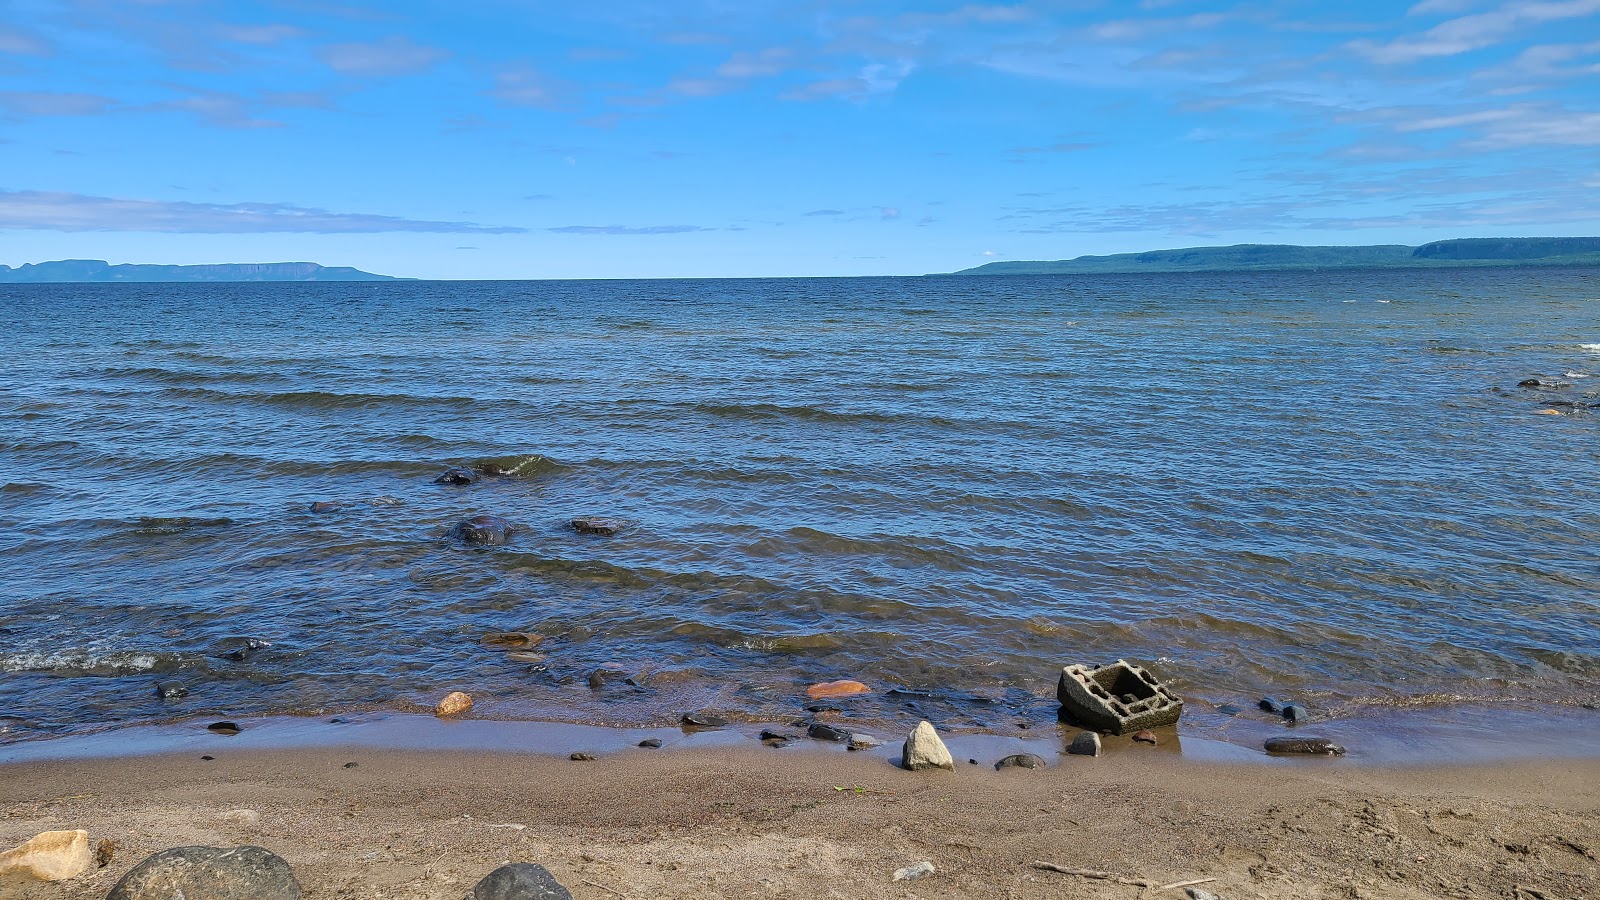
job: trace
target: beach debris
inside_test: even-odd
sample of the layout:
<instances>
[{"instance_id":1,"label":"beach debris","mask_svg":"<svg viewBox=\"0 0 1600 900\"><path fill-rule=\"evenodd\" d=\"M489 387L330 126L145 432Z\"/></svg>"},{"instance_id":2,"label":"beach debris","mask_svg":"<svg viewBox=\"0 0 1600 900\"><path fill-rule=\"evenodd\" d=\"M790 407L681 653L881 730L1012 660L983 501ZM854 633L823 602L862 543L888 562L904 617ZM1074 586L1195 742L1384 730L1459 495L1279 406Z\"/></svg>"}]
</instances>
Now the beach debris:
<instances>
[{"instance_id":1,"label":"beach debris","mask_svg":"<svg viewBox=\"0 0 1600 900\"><path fill-rule=\"evenodd\" d=\"M896 870L891 879L896 882L917 880L927 876L935 874L935 868L930 861L922 861Z\"/></svg>"},{"instance_id":2,"label":"beach debris","mask_svg":"<svg viewBox=\"0 0 1600 900\"><path fill-rule=\"evenodd\" d=\"M579 751L569 754L569 760L574 761L594 761L599 758L594 754L586 752Z\"/></svg>"},{"instance_id":3,"label":"beach debris","mask_svg":"<svg viewBox=\"0 0 1600 900\"><path fill-rule=\"evenodd\" d=\"M218 721L210 724L206 726L208 731L218 734L231 736L241 733L242 729L236 722L230 721Z\"/></svg>"},{"instance_id":4,"label":"beach debris","mask_svg":"<svg viewBox=\"0 0 1600 900\"><path fill-rule=\"evenodd\" d=\"M473 484L479 480L479 476L474 470L464 467L452 467L444 472L434 479L432 483L460 486Z\"/></svg>"},{"instance_id":5,"label":"beach debris","mask_svg":"<svg viewBox=\"0 0 1600 900\"><path fill-rule=\"evenodd\" d=\"M572 894L541 865L530 863L514 863L501 866L490 873L475 885L467 900L572 900Z\"/></svg>"},{"instance_id":6,"label":"beach debris","mask_svg":"<svg viewBox=\"0 0 1600 900\"><path fill-rule=\"evenodd\" d=\"M1293 737L1285 736L1268 739L1264 745L1266 751L1271 754L1343 755L1347 749L1324 738L1310 737Z\"/></svg>"},{"instance_id":7,"label":"beach debris","mask_svg":"<svg viewBox=\"0 0 1600 900\"><path fill-rule=\"evenodd\" d=\"M728 719L710 713L701 711L683 715L681 720L683 727L694 728L716 728L728 725Z\"/></svg>"},{"instance_id":8,"label":"beach debris","mask_svg":"<svg viewBox=\"0 0 1600 900\"><path fill-rule=\"evenodd\" d=\"M820 683L812 685L806 689L806 693L809 698L815 700L841 698L870 692L871 688L861 682L852 680L840 680L830 682Z\"/></svg>"},{"instance_id":9,"label":"beach debris","mask_svg":"<svg viewBox=\"0 0 1600 900\"><path fill-rule=\"evenodd\" d=\"M636 745L642 748L655 749L660 749L663 745L663 741L658 738L649 738L641 741Z\"/></svg>"},{"instance_id":10,"label":"beach debris","mask_svg":"<svg viewBox=\"0 0 1600 900\"><path fill-rule=\"evenodd\" d=\"M530 632L491 632L483 635L481 640L485 645L502 646L515 649L527 649L538 646L544 639L544 635Z\"/></svg>"},{"instance_id":11,"label":"beach debris","mask_svg":"<svg viewBox=\"0 0 1600 900\"><path fill-rule=\"evenodd\" d=\"M93 859L97 868L104 868L112 862L118 846L115 841L108 839L102 839L95 848Z\"/></svg>"},{"instance_id":12,"label":"beach debris","mask_svg":"<svg viewBox=\"0 0 1600 900\"><path fill-rule=\"evenodd\" d=\"M1149 730L1142 730L1132 735L1132 740L1135 742L1145 743L1153 746L1158 744L1158 739L1155 733Z\"/></svg>"},{"instance_id":13,"label":"beach debris","mask_svg":"<svg viewBox=\"0 0 1600 900\"><path fill-rule=\"evenodd\" d=\"M1048 862L1036 861L1031 864L1033 868L1090 879L1107 881L1120 884L1138 887L1157 893L1217 881L1215 877L1200 878L1162 884L1140 877L1124 876L1109 872L1063 866Z\"/></svg>"},{"instance_id":14,"label":"beach debris","mask_svg":"<svg viewBox=\"0 0 1600 900\"><path fill-rule=\"evenodd\" d=\"M79 829L42 832L18 846L0 854L0 879L24 879L48 882L61 881L73 878L88 869L94 858L89 848L87 831Z\"/></svg>"},{"instance_id":15,"label":"beach debris","mask_svg":"<svg viewBox=\"0 0 1600 900\"><path fill-rule=\"evenodd\" d=\"M342 508L342 503L335 501L315 501L310 504L309 511L318 514L336 511Z\"/></svg>"},{"instance_id":16,"label":"beach debris","mask_svg":"<svg viewBox=\"0 0 1600 900\"><path fill-rule=\"evenodd\" d=\"M1045 768L1046 764L1043 758L1035 754L1029 753L1020 753L1006 756L995 763L994 768L998 771L1005 768L1023 768L1028 769Z\"/></svg>"},{"instance_id":17,"label":"beach debris","mask_svg":"<svg viewBox=\"0 0 1600 900\"><path fill-rule=\"evenodd\" d=\"M1058 686L1057 697L1063 710L1086 727L1119 735L1136 730L1175 724L1182 714L1183 700L1145 668L1120 659L1107 665L1070 665L1063 668Z\"/></svg>"},{"instance_id":18,"label":"beach debris","mask_svg":"<svg viewBox=\"0 0 1600 900\"><path fill-rule=\"evenodd\" d=\"M516 532L516 528L508 521L500 517L486 514L461 521L450 529L449 536L459 539L469 544L480 546L498 546L508 544Z\"/></svg>"},{"instance_id":19,"label":"beach debris","mask_svg":"<svg viewBox=\"0 0 1600 900\"><path fill-rule=\"evenodd\" d=\"M214 644L208 656L236 662L241 662L248 659L260 650L272 646L268 641L252 637L235 636L225 638Z\"/></svg>"},{"instance_id":20,"label":"beach debris","mask_svg":"<svg viewBox=\"0 0 1600 900\"><path fill-rule=\"evenodd\" d=\"M1081 731L1074 739L1067 749L1067 753L1075 755L1083 755L1095 757L1101 756L1103 752L1101 737L1097 732L1089 731Z\"/></svg>"},{"instance_id":21,"label":"beach debris","mask_svg":"<svg viewBox=\"0 0 1600 900\"><path fill-rule=\"evenodd\" d=\"M851 738L851 732L827 723L813 723L808 726L807 735L813 739L832 742L848 742Z\"/></svg>"},{"instance_id":22,"label":"beach debris","mask_svg":"<svg viewBox=\"0 0 1600 900\"><path fill-rule=\"evenodd\" d=\"M626 527L626 523L620 520L607 518L593 517L579 517L571 520L569 524L577 533L605 536L615 535Z\"/></svg>"},{"instance_id":23,"label":"beach debris","mask_svg":"<svg viewBox=\"0 0 1600 900\"><path fill-rule=\"evenodd\" d=\"M435 711L436 716L443 718L461 715L472 708L474 702L472 696L460 691L454 691L449 693L436 704Z\"/></svg>"},{"instance_id":24,"label":"beach debris","mask_svg":"<svg viewBox=\"0 0 1600 900\"><path fill-rule=\"evenodd\" d=\"M164 699L175 699L187 696L190 692L182 683L175 681L164 681L158 683L155 688L157 696Z\"/></svg>"},{"instance_id":25,"label":"beach debris","mask_svg":"<svg viewBox=\"0 0 1600 900\"><path fill-rule=\"evenodd\" d=\"M852 732L849 737L847 749L851 751L860 751L872 749L881 745L884 742L873 736Z\"/></svg>"},{"instance_id":26,"label":"beach debris","mask_svg":"<svg viewBox=\"0 0 1600 900\"><path fill-rule=\"evenodd\" d=\"M253 827L260 824L261 816L256 810L241 808L222 812L216 816L219 820L229 824L247 827Z\"/></svg>"},{"instance_id":27,"label":"beach debris","mask_svg":"<svg viewBox=\"0 0 1600 900\"><path fill-rule=\"evenodd\" d=\"M301 889L288 862L262 847L244 846L227 848L190 846L164 850L144 859L118 881L105 900L169 900L180 897L197 898L236 898L252 900L300 900Z\"/></svg>"},{"instance_id":28,"label":"beach debris","mask_svg":"<svg viewBox=\"0 0 1600 900\"><path fill-rule=\"evenodd\" d=\"M936 768L954 771L954 764L950 752L930 722L923 719L909 735L903 745L901 764L903 768L913 771Z\"/></svg>"}]
</instances>

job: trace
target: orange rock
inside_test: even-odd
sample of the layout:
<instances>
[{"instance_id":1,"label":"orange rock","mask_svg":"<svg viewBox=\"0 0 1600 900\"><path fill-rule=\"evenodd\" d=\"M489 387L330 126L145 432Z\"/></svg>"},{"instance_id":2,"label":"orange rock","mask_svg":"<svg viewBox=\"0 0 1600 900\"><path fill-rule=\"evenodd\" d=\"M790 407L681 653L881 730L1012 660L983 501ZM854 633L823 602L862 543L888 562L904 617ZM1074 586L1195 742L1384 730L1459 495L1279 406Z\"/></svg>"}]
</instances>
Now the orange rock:
<instances>
[{"instance_id":1,"label":"orange rock","mask_svg":"<svg viewBox=\"0 0 1600 900\"><path fill-rule=\"evenodd\" d=\"M826 699L850 696L871 691L869 687L861 682L850 680L841 680L813 685L806 690L807 695L812 699Z\"/></svg>"},{"instance_id":2,"label":"orange rock","mask_svg":"<svg viewBox=\"0 0 1600 900\"><path fill-rule=\"evenodd\" d=\"M1536 414L1545 415L1564 415L1561 411L1554 409L1543 409L1536 411Z\"/></svg>"},{"instance_id":3,"label":"orange rock","mask_svg":"<svg viewBox=\"0 0 1600 900\"><path fill-rule=\"evenodd\" d=\"M469 694L457 691L448 694L436 705L436 715L440 717L450 717L459 715L469 710L473 705L473 701Z\"/></svg>"}]
</instances>

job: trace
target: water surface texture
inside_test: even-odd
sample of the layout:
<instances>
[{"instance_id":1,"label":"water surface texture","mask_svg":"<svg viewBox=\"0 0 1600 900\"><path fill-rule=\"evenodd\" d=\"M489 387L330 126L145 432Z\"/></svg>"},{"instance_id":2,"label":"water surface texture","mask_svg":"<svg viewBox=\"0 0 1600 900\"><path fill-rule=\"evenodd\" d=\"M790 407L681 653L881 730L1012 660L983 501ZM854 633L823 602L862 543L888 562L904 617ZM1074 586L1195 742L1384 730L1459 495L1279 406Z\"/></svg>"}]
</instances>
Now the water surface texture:
<instances>
[{"instance_id":1,"label":"water surface texture","mask_svg":"<svg viewBox=\"0 0 1600 900\"><path fill-rule=\"evenodd\" d=\"M758 720L796 716L811 681L856 677L878 689L845 711L869 720L927 714L944 726L1005 730L1054 720L1053 681L1062 663L1140 659L1170 678L1203 725L1210 706L1287 693L1334 717L1379 705L1594 703L1600 689L1600 341L1600 280L1592 270L1481 270L1234 275L567 282L6 286L0 292L9 327L0 375L0 713L10 738L184 717L420 708L452 688L475 693L481 715L656 725L703 706ZM509 518L521 531L506 547L469 548L446 535L452 523L483 512ZM543 644L519 654L480 642L485 631L536 631ZM578 535L567 523L586 514L626 520L617 536ZM492 474L465 488L431 483L447 466L475 464ZM238 636L271 643L243 660L213 655ZM153 685L170 678L189 685L188 698L159 700Z\"/></svg>"}]
</instances>

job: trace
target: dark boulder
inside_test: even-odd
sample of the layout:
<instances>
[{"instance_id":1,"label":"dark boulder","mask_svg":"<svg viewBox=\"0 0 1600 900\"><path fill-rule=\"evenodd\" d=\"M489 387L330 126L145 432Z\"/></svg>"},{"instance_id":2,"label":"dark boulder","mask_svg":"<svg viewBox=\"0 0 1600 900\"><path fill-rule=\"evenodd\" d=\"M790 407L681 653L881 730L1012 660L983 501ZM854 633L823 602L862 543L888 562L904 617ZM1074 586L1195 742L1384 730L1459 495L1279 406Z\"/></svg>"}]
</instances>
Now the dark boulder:
<instances>
[{"instance_id":1,"label":"dark boulder","mask_svg":"<svg viewBox=\"0 0 1600 900\"><path fill-rule=\"evenodd\" d=\"M572 518L570 524L573 529L580 533L607 536L615 535L625 527L625 523L615 519L591 517Z\"/></svg>"},{"instance_id":2,"label":"dark boulder","mask_svg":"<svg viewBox=\"0 0 1600 900\"><path fill-rule=\"evenodd\" d=\"M826 723L813 723L808 728L807 733L809 737L813 739L834 742L848 742L851 738L851 732Z\"/></svg>"},{"instance_id":3,"label":"dark boulder","mask_svg":"<svg viewBox=\"0 0 1600 900\"><path fill-rule=\"evenodd\" d=\"M563 886L542 866L529 863L515 863L501 866L482 879L473 889L468 900L572 900L572 894Z\"/></svg>"},{"instance_id":4,"label":"dark boulder","mask_svg":"<svg viewBox=\"0 0 1600 900\"><path fill-rule=\"evenodd\" d=\"M511 523L500 517L489 515L480 515L458 523L450 530L450 536L470 544L482 546L498 546L508 544L517 530Z\"/></svg>"},{"instance_id":5,"label":"dark boulder","mask_svg":"<svg viewBox=\"0 0 1600 900\"><path fill-rule=\"evenodd\" d=\"M460 486L469 485L478 481L479 477L477 473L471 469L462 467L455 467L446 471L434 479L433 483Z\"/></svg>"},{"instance_id":6,"label":"dark boulder","mask_svg":"<svg viewBox=\"0 0 1600 900\"><path fill-rule=\"evenodd\" d=\"M164 681L158 683L155 688L156 695L164 699L175 699L187 696L189 693L188 689L181 683L176 681Z\"/></svg>"},{"instance_id":7,"label":"dark boulder","mask_svg":"<svg viewBox=\"0 0 1600 900\"><path fill-rule=\"evenodd\" d=\"M252 846L225 848L193 846L165 850L148 857L133 868L112 888L105 900L170 900L181 897L190 900L300 900L301 889L288 863L268 850Z\"/></svg>"}]
</instances>

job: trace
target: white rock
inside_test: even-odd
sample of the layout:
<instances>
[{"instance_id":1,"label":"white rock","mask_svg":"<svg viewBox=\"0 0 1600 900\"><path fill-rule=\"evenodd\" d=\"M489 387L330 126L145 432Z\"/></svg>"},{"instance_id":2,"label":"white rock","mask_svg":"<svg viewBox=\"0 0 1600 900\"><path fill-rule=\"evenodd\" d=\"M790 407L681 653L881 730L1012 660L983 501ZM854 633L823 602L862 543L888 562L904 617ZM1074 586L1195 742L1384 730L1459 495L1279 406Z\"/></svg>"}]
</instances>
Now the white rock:
<instances>
[{"instance_id":1,"label":"white rock","mask_svg":"<svg viewBox=\"0 0 1600 900\"><path fill-rule=\"evenodd\" d=\"M260 814L254 810L241 808L223 812L218 815L219 819L230 824L253 827L260 824Z\"/></svg>"},{"instance_id":2,"label":"white rock","mask_svg":"<svg viewBox=\"0 0 1600 900\"><path fill-rule=\"evenodd\" d=\"M897 870L893 873L893 881L909 881L919 879L935 873L935 869L932 863L928 861L922 861Z\"/></svg>"},{"instance_id":3,"label":"white rock","mask_svg":"<svg viewBox=\"0 0 1600 900\"><path fill-rule=\"evenodd\" d=\"M932 768L940 768L953 771L954 767L952 756L932 725L924 719L910 734L903 745L902 758L902 767L913 771Z\"/></svg>"},{"instance_id":4,"label":"white rock","mask_svg":"<svg viewBox=\"0 0 1600 900\"><path fill-rule=\"evenodd\" d=\"M43 832L17 847L0 854L0 878L28 878L40 881L58 881L74 878L92 865L93 856L88 844L88 832L81 830Z\"/></svg>"}]
</instances>

